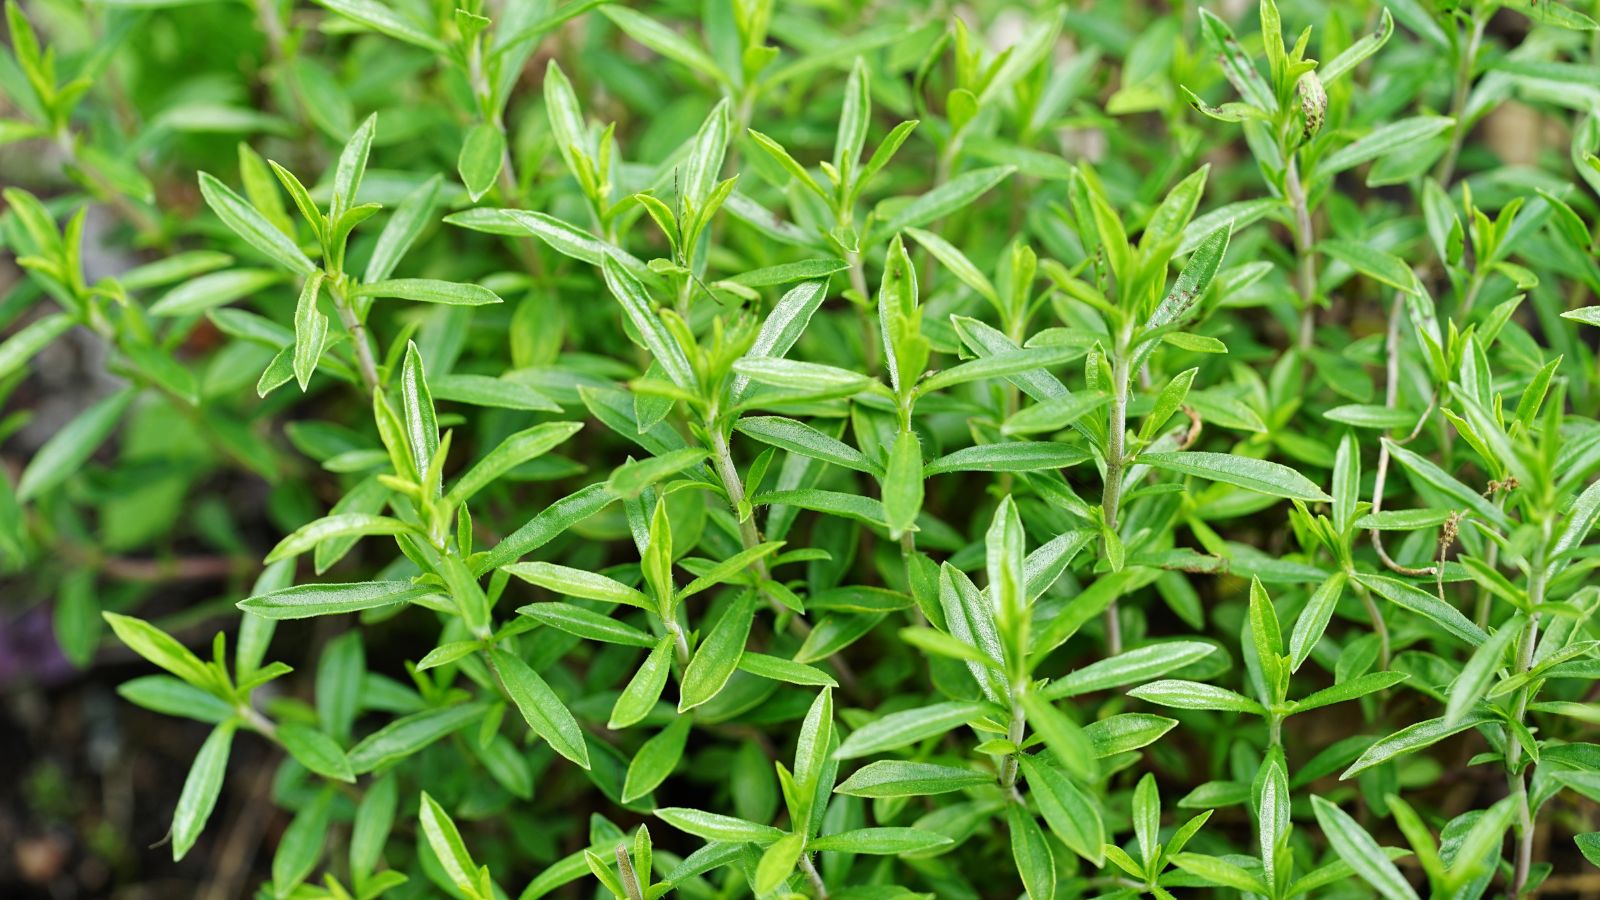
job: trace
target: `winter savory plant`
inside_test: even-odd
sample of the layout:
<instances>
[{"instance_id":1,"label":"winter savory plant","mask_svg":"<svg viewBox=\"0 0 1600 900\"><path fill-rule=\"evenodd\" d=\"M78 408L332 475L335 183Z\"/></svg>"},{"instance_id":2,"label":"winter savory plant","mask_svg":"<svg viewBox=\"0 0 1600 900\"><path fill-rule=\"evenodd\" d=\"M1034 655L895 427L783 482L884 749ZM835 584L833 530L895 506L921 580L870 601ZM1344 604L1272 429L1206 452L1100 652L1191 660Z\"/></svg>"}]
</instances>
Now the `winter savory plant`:
<instances>
[{"instance_id":1,"label":"winter savory plant","mask_svg":"<svg viewBox=\"0 0 1600 900\"><path fill-rule=\"evenodd\" d=\"M61 650L81 667L121 643L151 666L118 689L128 703L202 723L182 787L138 812L172 819L165 854L201 869L244 742L271 747L270 839L251 875L263 898L649 898L1514 897L1593 890L1600 858L1600 596L1596 218L1600 218L1600 13L1586 0L1191 3L865 3L335 0L34 0L6 5L3 242L23 274L4 283L0 386L8 400L0 534L12 609L50 603ZM43 398L32 372L66 345L97 347L102 375L45 434L24 426Z\"/></svg>"}]
</instances>

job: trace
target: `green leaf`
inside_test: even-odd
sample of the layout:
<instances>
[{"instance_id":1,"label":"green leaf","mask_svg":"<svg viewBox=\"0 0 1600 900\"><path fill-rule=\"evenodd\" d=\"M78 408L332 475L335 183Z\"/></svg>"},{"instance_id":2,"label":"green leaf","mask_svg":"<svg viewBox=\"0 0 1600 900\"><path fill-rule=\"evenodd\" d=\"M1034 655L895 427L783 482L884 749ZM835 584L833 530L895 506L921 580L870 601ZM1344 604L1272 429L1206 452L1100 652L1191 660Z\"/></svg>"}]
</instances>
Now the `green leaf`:
<instances>
[{"instance_id":1,"label":"green leaf","mask_svg":"<svg viewBox=\"0 0 1600 900\"><path fill-rule=\"evenodd\" d=\"M923 469L923 476L929 476L960 471L1023 472L1059 469L1079 464L1090 459L1088 452L1072 444L1041 441L1024 441L981 445L957 450L928 462Z\"/></svg>"},{"instance_id":2,"label":"green leaf","mask_svg":"<svg viewBox=\"0 0 1600 900\"><path fill-rule=\"evenodd\" d=\"M761 442L808 457L857 471L873 473L876 469L861 452L823 433L810 425L791 419L775 416L749 416L741 419L735 425L736 430Z\"/></svg>"},{"instance_id":3,"label":"green leaf","mask_svg":"<svg viewBox=\"0 0 1600 900\"><path fill-rule=\"evenodd\" d=\"M1479 493L1448 474L1434 463L1385 437L1383 442L1395 460L1423 483L1439 491L1482 519L1501 528L1506 528L1508 521L1504 512L1486 499Z\"/></svg>"},{"instance_id":4,"label":"green leaf","mask_svg":"<svg viewBox=\"0 0 1600 900\"><path fill-rule=\"evenodd\" d=\"M477 889L477 868L454 822L446 811L424 790L420 796L418 822L423 835L451 883L465 895L475 898L482 896Z\"/></svg>"},{"instance_id":5,"label":"green leaf","mask_svg":"<svg viewBox=\"0 0 1600 900\"><path fill-rule=\"evenodd\" d=\"M742 359L749 360L783 357L795 344L826 297L827 281L806 281L787 291L763 321L755 339ZM747 392L748 377L741 374L733 378L732 387L735 398L740 398Z\"/></svg>"},{"instance_id":6,"label":"green leaf","mask_svg":"<svg viewBox=\"0 0 1600 900\"><path fill-rule=\"evenodd\" d=\"M1323 414L1328 419L1355 427L1382 430L1401 428L1407 428L1415 424L1416 416L1401 409L1386 406L1355 404L1346 404L1328 410Z\"/></svg>"},{"instance_id":7,"label":"green leaf","mask_svg":"<svg viewBox=\"0 0 1600 900\"><path fill-rule=\"evenodd\" d=\"M362 882L382 858L384 846L392 828L398 804L398 778L390 774L373 780L363 793L356 810L349 840L349 855L350 867L358 883Z\"/></svg>"},{"instance_id":8,"label":"green leaf","mask_svg":"<svg viewBox=\"0 0 1600 900\"><path fill-rule=\"evenodd\" d=\"M1061 772L1029 755L1020 755L1020 763L1029 788L1029 796L1038 806L1052 832L1071 850L1097 867L1104 865L1105 830L1099 808L1091 796Z\"/></svg>"},{"instance_id":9,"label":"green leaf","mask_svg":"<svg viewBox=\"0 0 1600 900\"><path fill-rule=\"evenodd\" d=\"M1059 431L1108 404L1110 396L1102 392L1081 392L1064 397L1048 400L1025 407L1005 420L1001 429L1003 435L1021 435Z\"/></svg>"},{"instance_id":10,"label":"green leaf","mask_svg":"<svg viewBox=\"0 0 1600 900\"><path fill-rule=\"evenodd\" d=\"M298 275L308 276L318 269L293 241L246 201L209 174L202 171L199 175L200 190L207 204L229 228L256 250Z\"/></svg>"},{"instance_id":11,"label":"green leaf","mask_svg":"<svg viewBox=\"0 0 1600 900\"><path fill-rule=\"evenodd\" d=\"M1488 718L1475 712L1469 712L1463 721L1447 725L1442 717L1423 721L1408 726L1374 743L1339 776L1343 780L1395 757L1422 749L1448 737L1483 723Z\"/></svg>"},{"instance_id":12,"label":"green leaf","mask_svg":"<svg viewBox=\"0 0 1600 900\"><path fill-rule=\"evenodd\" d=\"M632 461L618 467L607 481L608 488L618 496L629 498L638 496L646 487L699 465L709 456L707 451L697 448L684 448L642 460Z\"/></svg>"},{"instance_id":13,"label":"green leaf","mask_svg":"<svg viewBox=\"0 0 1600 900\"><path fill-rule=\"evenodd\" d=\"M281 273L260 269L231 269L204 274L180 284L164 294L149 307L150 315L166 317L190 315L212 309L258 293L282 280Z\"/></svg>"},{"instance_id":14,"label":"green leaf","mask_svg":"<svg viewBox=\"0 0 1600 900\"><path fill-rule=\"evenodd\" d=\"M744 650L754 615L754 597L752 592L744 591L724 612L697 649L683 674L678 708L681 713L706 703L720 693L737 667L739 659Z\"/></svg>"},{"instance_id":15,"label":"green leaf","mask_svg":"<svg viewBox=\"0 0 1600 900\"><path fill-rule=\"evenodd\" d=\"M882 500L891 539L898 539L900 535L914 528L916 519L921 510L924 494L923 467L920 441L915 431L905 430L898 433L890 452L888 464L883 477Z\"/></svg>"},{"instance_id":16,"label":"green leaf","mask_svg":"<svg viewBox=\"0 0 1600 900\"><path fill-rule=\"evenodd\" d=\"M834 273L848 268L849 264L838 258L825 258L795 261L748 271L723 280L746 287L755 288L787 284L812 279L823 279ZM826 282L822 282L819 290L825 289Z\"/></svg>"},{"instance_id":17,"label":"green leaf","mask_svg":"<svg viewBox=\"0 0 1600 900\"><path fill-rule=\"evenodd\" d=\"M776 828L733 817L694 809L674 807L665 807L654 810L654 815L676 828L689 834L711 841L768 844L784 836L783 832Z\"/></svg>"},{"instance_id":18,"label":"green leaf","mask_svg":"<svg viewBox=\"0 0 1600 900\"><path fill-rule=\"evenodd\" d=\"M1314 794L1311 799L1314 814L1324 835L1340 858L1352 867L1356 874L1389 900L1415 900L1417 895L1405 878L1387 857L1374 839L1356 821L1334 804Z\"/></svg>"},{"instance_id":19,"label":"green leaf","mask_svg":"<svg viewBox=\"0 0 1600 900\"><path fill-rule=\"evenodd\" d=\"M741 384L752 382L784 389L792 394L816 398L853 396L866 388L874 382L871 377L833 366L775 358L747 357L735 362L734 369Z\"/></svg>"},{"instance_id":20,"label":"green leaf","mask_svg":"<svg viewBox=\"0 0 1600 900\"><path fill-rule=\"evenodd\" d=\"M551 563L531 562L504 566L506 572L526 581L571 597L635 606L645 609L655 609L654 603L644 594L605 576Z\"/></svg>"},{"instance_id":21,"label":"green leaf","mask_svg":"<svg viewBox=\"0 0 1600 900\"><path fill-rule=\"evenodd\" d=\"M399 520L383 516L364 513L341 513L327 516L304 525L279 542L263 561L268 564L310 551L325 541L340 537L407 534L416 532L414 528Z\"/></svg>"},{"instance_id":22,"label":"green leaf","mask_svg":"<svg viewBox=\"0 0 1600 900\"><path fill-rule=\"evenodd\" d=\"M377 0L316 0L330 10L380 33L442 55L447 51L445 45L422 25L414 21L395 7Z\"/></svg>"},{"instance_id":23,"label":"green leaf","mask_svg":"<svg viewBox=\"0 0 1600 900\"><path fill-rule=\"evenodd\" d=\"M576 434L582 427L582 423L570 422L558 422L539 425L513 434L500 443L497 447L463 474L445 495L446 504L453 506L459 505L493 483L505 473L544 454Z\"/></svg>"},{"instance_id":24,"label":"green leaf","mask_svg":"<svg viewBox=\"0 0 1600 900\"><path fill-rule=\"evenodd\" d=\"M606 728L616 730L623 729L638 723L654 709L666 682L671 666L674 637L669 634L660 639L619 695L614 705Z\"/></svg>"},{"instance_id":25,"label":"green leaf","mask_svg":"<svg viewBox=\"0 0 1600 900\"><path fill-rule=\"evenodd\" d=\"M543 394L527 385L507 378L497 378L481 375L451 374L433 379L430 385L434 399L470 404L475 406L530 411L560 412L560 406ZM550 423L554 425L570 424L575 432L582 423Z\"/></svg>"},{"instance_id":26,"label":"green leaf","mask_svg":"<svg viewBox=\"0 0 1600 900\"><path fill-rule=\"evenodd\" d=\"M952 839L937 832L912 827L874 827L834 833L809 841L808 850L821 852L832 851L873 855L893 855L922 853L953 843Z\"/></svg>"},{"instance_id":27,"label":"green leaf","mask_svg":"<svg viewBox=\"0 0 1600 900\"><path fill-rule=\"evenodd\" d=\"M479 285L457 283L433 279L404 278L383 280L360 285L354 290L357 296L380 298L394 298L456 306L477 306L501 303L501 298L492 291Z\"/></svg>"},{"instance_id":28,"label":"green leaf","mask_svg":"<svg viewBox=\"0 0 1600 900\"><path fill-rule=\"evenodd\" d=\"M469 703L449 707L426 710L396 719L356 744L347 754L355 774L366 774L387 763L410 756L427 746L479 719L486 709L482 704Z\"/></svg>"},{"instance_id":29,"label":"green leaf","mask_svg":"<svg viewBox=\"0 0 1600 900\"><path fill-rule=\"evenodd\" d=\"M168 634L150 623L140 619L105 611L102 615L120 641L146 660L166 670L194 687L215 692L219 682L211 669L186 647Z\"/></svg>"},{"instance_id":30,"label":"green leaf","mask_svg":"<svg viewBox=\"0 0 1600 900\"><path fill-rule=\"evenodd\" d=\"M598 9L630 37L661 55L681 64L717 82L725 81L726 77L713 59L701 48L660 22L630 8L608 3Z\"/></svg>"},{"instance_id":31,"label":"green leaf","mask_svg":"<svg viewBox=\"0 0 1600 900\"><path fill-rule=\"evenodd\" d=\"M1421 289L1410 266L1400 258L1376 249L1365 243L1347 240L1328 240L1317 246L1321 252L1384 285L1410 293L1418 293ZM1330 413L1329 417L1338 419Z\"/></svg>"},{"instance_id":32,"label":"green leaf","mask_svg":"<svg viewBox=\"0 0 1600 900\"><path fill-rule=\"evenodd\" d=\"M797 794L792 811L792 819L797 822L807 823L812 821L813 813L825 775L829 768L829 750L833 740L833 703L831 689L824 688L813 702L802 723L796 746L793 774L794 783ZM831 783L832 776L826 776Z\"/></svg>"},{"instance_id":33,"label":"green leaf","mask_svg":"<svg viewBox=\"0 0 1600 900\"><path fill-rule=\"evenodd\" d=\"M1233 691L1212 685L1191 681L1172 679L1162 679L1133 689L1127 692L1129 696L1172 708L1230 711L1264 715L1265 711L1259 703Z\"/></svg>"},{"instance_id":34,"label":"green leaf","mask_svg":"<svg viewBox=\"0 0 1600 900\"><path fill-rule=\"evenodd\" d=\"M1097 661L1053 681L1041 690L1039 696L1047 700L1057 700L1149 680L1188 665L1213 653L1217 648L1212 644L1196 641L1168 641L1149 645Z\"/></svg>"},{"instance_id":35,"label":"green leaf","mask_svg":"<svg viewBox=\"0 0 1600 900\"><path fill-rule=\"evenodd\" d=\"M849 796L876 798L936 795L993 783L993 776L971 769L926 763L884 760L871 763L858 770L835 788L835 792Z\"/></svg>"},{"instance_id":36,"label":"green leaf","mask_svg":"<svg viewBox=\"0 0 1600 900\"><path fill-rule=\"evenodd\" d=\"M302 806L280 836L271 867L274 889L281 891L290 890L301 883L315 868L326 846L333 796L330 790L322 790L309 802Z\"/></svg>"},{"instance_id":37,"label":"green leaf","mask_svg":"<svg viewBox=\"0 0 1600 900\"><path fill-rule=\"evenodd\" d=\"M837 687L838 681L821 669L795 661L747 650L740 658L738 670L766 679L802 686Z\"/></svg>"},{"instance_id":38,"label":"green leaf","mask_svg":"<svg viewBox=\"0 0 1600 900\"><path fill-rule=\"evenodd\" d=\"M1490 637L1477 647L1450 687L1444 720L1447 727L1459 724L1486 693L1504 662L1506 652L1514 640L1521 636L1526 626L1526 618L1519 614L1508 619Z\"/></svg>"},{"instance_id":39,"label":"green leaf","mask_svg":"<svg viewBox=\"0 0 1600 900\"><path fill-rule=\"evenodd\" d=\"M1388 155L1425 140L1453 126L1455 121L1447 116L1427 115L1404 119L1379 126L1360 139L1334 151L1323 158L1317 168L1318 177L1327 177L1361 164Z\"/></svg>"},{"instance_id":40,"label":"green leaf","mask_svg":"<svg viewBox=\"0 0 1600 900\"><path fill-rule=\"evenodd\" d=\"M416 601L439 594L437 589L405 582L388 581L345 584L312 584L282 589L242 600L236 605L242 610L267 619L291 619L340 614Z\"/></svg>"},{"instance_id":41,"label":"green leaf","mask_svg":"<svg viewBox=\"0 0 1600 900\"><path fill-rule=\"evenodd\" d=\"M588 748L581 728L566 706L545 681L520 657L496 648L491 655L506 692L521 713L529 728L560 754L587 770L590 766Z\"/></svg>"},{"instance_id":42,"label":"green leaf","mask_svg":"<svg viewBox=\"0 0 1600 900\"><path fill-rule=\"evenodd\" d=\"M171 832L173 861L181 860L194 845L214 809L221 791L236 725L232 720L217 725L202 745L191 766L180 794L174 814Z\"/></svg>"},{"instance_id":43,"label":"green leaf","mask_svg":"<svg viewBox=\"0 0 1600 900\"><path fill-rule=\"evenodd\" d=\"M1208 479L1275 496L1312 502L1331 502L1331 498L1321 488L1299 473L1283 465L1264 460L1218 453L1202 452L1144 453L1137 458L1138 463L1169 471Z\"/></svg>"},{"instance_id":44,"label":"green leaf","mask_svg":"<svg viewBox=\"0 0 1600 900\"><path fill-rule=\"evenodd\" d=\"M871 114L870 70L862 57L856 56L844 89L843 101L833 151L832 162L834 170L841 173L848 173L858 164L865 145Z\"/></svg>"},{"instance_id":45,"label":"green leaf","mask_svg":"<svg viewBox=\"0 0 1600 900\"><path fill-rule=\"evenodd\" d=\"M987 705L982 703L958 701L952 701L887 714L855 730L840 745L833 757L843 760L862 757L905 747L929 738L943 735L972 721L984 714Z\"/></svg>"},{"instance_id":46,"label":"green leaf","mask_svg":"<svg viewBox=\"0 0 1600 900\"><path fill-rule=\"evenodd\" d=\"M477 202L493 187L500 174L506 149L505 135L492 124L480 122L469 129L461 147L457 161L457 169L472 201Z\"/></svg>"},{"instance_id":47,"label":"green leaf","mask_svg":"<svg viewBox=\"0 0 1600 900\"><path fill-rule=\"evenodd\" d=\"M354 783L356 779L348 757L336 741L317 729L295 723L287 722L280 724L275 733L279 741L295 760L314 773L340 781Z\"/></svg>"},{"instance_id":48,"label":"green leaf","mask_svg":"<svg viewBox=\"0 0 1600 900\"><path fill-rule=\"evenodd\" d=\"M363 275L362 282L371 283L387 279L425 228L429 225L443 179L441 175L434 175L406 196L395 209L378 238Z\"/></svg>"},{"instance_id":49,"label":"green leaf","mask_svg":"<svg viewBox=\"0 0 1600 900\"><path fill-rule=\"evenodd\" d=\"M329 318L317 309L317 301L323 279L320 271L307 278L298 299L294 318L295 336L293 367L296 380L303 392L316 368L328 337Z\"/></svg>"},{"instance_id":50,"label":"green leaf","mask_svg":"<svg viewBox=\"0 0 1600 900\"><path fill-rule=\"evenodd\" d=\"M1452 606L1435 596L1406 583L1386 576L1358 574L1356 580L1368 589L1398 605L1432 620L1447 632L1473 646L1481 645L1488 637L1486 633Z\"/></svg>"},{"instance_id":51,"label":"green leaf","mask_svg":"<svg viewBox=\"0 0 1600 900\"><path fill-rule=\"evenodd\" d=\"M1093 744L1079 725L1049 702L1036 694L1028 693L1023 696L1022 703L1030 727L1039 734L1057 762L1081 781L1093 783L1099 775Z\"/></svg>"},{"instance_id":52,"label":"green leaf","mask_svg":"<svg viewBox=\"0 0 1600 900\"><path fill-rule=\"evenodd\" d=\"M682 349L662 323L642 283L611 256L607 255L600 260L607 287L619 302L652 356L677 386L689 391L697 390L698 381Z\"/></svg>"},{"instance_id":53,"label":"green leaf","mask_svg":"<svg viewBox=\"0 0 1600 900\"><path fill-rule=\"evenodd\" d=\"M1014 172L1015 166L998 166L964 172L902 206L873 231L872 242L880 241L898 232L937 220L967 207Z\"/></svg>"},{"instance_id":54,"label":"green leaf","mask_svg":"<svg viewBox=\"0 0 1600 900\"><path fill-rule=\"evenodd\" d=\"M718 584L727 583L747 572L755 562L772 554L783 546L781 542L766 542L742 550L706 570L677 593L677 600L682 600Z\"/></svg>"},{"instance_id":55,"label":"green leaf","mask_svg":"<svg viewBox=\"0 0 1600 900\"><path fill-rule=\"evenodd\" d=\"M1309 657L1324 633L1348 579L1344 572L1336 572L1321 583L1302 609L1296 622L1289 644L1291 672L1295 672Z\"/></svg>"},{"instance_id":56,"label":"green leaf","mask_svg":"<svg viewBox=\"0 0 1600 900\"><path fill-rule=\"evenodd\" d=\"M806 847L805 834L791 833L772 843L763 853L756 867L753 887L758 895L765 895L778 890L790 877Z\"/></svg>"},{"instance_id":57,"label":"green leaf","mask_svg":"<svg viewBox=\"0 0 1600 900\"><path fill-rule=\"evenodd\" d=\"M156 711L164 716L179 716L197 721L217 724L234 716L234 709L224 700L170 676L143 676L117 685L117 694L129 703Z\"/></svg>"},{"instance_id":58,"label":"green leaf","mask_svg":"<svg viewBox=\"0 0 1600 900\"><path fill-rule=\"evenodd\" d=\"M995 378L1008 378L1064 364L1082 353L1078 348L1070 346L1043 346L1009 350L966 362L934 374L919 385L919 391L926 394L964 383Z\"/></svg>"},{"instance_id":59,"label":"green leaf","mask_svg":"<svg viewBox=\"0 0 1600 900\"><path fill-rule=\"evenodd\" d=\"M1575 835L1574 839L1580 851L1591 864L1600 867L1600 832L1594 832Z\"/></svg>"},{"instance_id":60,"label":"green leaf","mask_svg":"<svg viewBox=\"0 0 1600 900\"><path fill-rule=\"evenodd\" d=\"M1405 681L1410 677L1406 672L1368 672L1367 673L1312 693L1293 704L1293 712L1300 712L1354 699L1383 690Z\"/></svg>"},{"instance_id":61,"label":"green leaf","mask_svg":"<svg viewBox=\"0 0 1600 900\"><path fill-rule=\"evenodd\" d=\"M1138 438L1145 443L1151 441L1178 410L1187 396L1195 376L1198 372L1198 368L1193 368L1175 375L1158 395L1154 406L1141 425Z\"/></svg>"},{"instance_id":62,"label":"green leaf","mask_svg":"<svg viewBox=\"0 0 1600 900\"><path fill-rule=\"evenodd\" d=\"M1382 8L1379 28L1375 31L1364 34L1332 59L1320 65L1316 71L1321 81L1326 85L1353 69L1380 49L1388 41L1394 30L1393 18L1387 8Z\"/></svg>"},{"instance_id":63,"label":"green leaf","mask_svg":"<svg viewBox=\"0 0 1600 900\"><path fill-rule=\"evenodd\" d=\"M1271 891L1259 876L1233 863L1217 857L1193 853L1177 853L1169 861L1185 872L1198 877L1207 883L1235 889L1241 891L1264 896L1270 895Z\"/></svg>"},{"instance_id":64,"label":"green leaf","mask_svg":"<svg viewBox=\"0 0 1600 900\"><path fill-rule=\"evenodd\" d=\"M1550 553L1553 557L1559 557L1579 548L1600 516L1600 481L1596 481L1588 486L1574 501L1565 514L1562 530L1551 546Z\"/></svg>"},{"instance_id":65,"label":"green leaf","mask_svg":"<svg viewBox=\"0 0 1600 900\"><path fill-rule=\"evenodd\" d=\"M907 228L907 232L959 280L971 288L998 310L1002 307L1002 301L992 282L957 248L934 233L915 228Z\"/></svg>"},{"instance_id":66,"label":"green leaf","mask_svg":"<svg viewBox=\"0 0 1600 900\"><path fill-rule=\"evenodd\" d=\"M1056 890L1056 872L1051 848L1037 822L1023 805L1013 803L1006 806L1006 818L1013 858L1028 896L1039 898L1054 897Z\"/></svg>"},{"instance_id":67,"label":"green leaf","mask_svg":"<svg viewBox=\"0 0 1600 900\"><path fill-rule=\"evenodd\" d=\"M689 716L677 716L661 731L639 747L628 767L622 791L623 803L630 803L647 795L666 780L677 766L683 754L692 721Z\"/></svg>"},{"instance_id":68,"label":"green leaf","mask_svg":"<svg viewBox=\"0 0 1600 900\"><path fill-rule=\"evenodd\" d=\"M84 411L58 430L36 451L21 475L16 488L16 500L25 503L53 489L81 470L117 426L137 395L136 389L128 388L106 397Z\"/></svg>"},{"instance_id":69,"label":"green leaf","mask_svg":"<svg viewBox=\"0 0 1600 900\"><path fill-rule=\"evenodd\" d=\"M1083 728L1095 748L1096 757L1103 758L1147 746L1160 738L1177 725L1177 721L1166 717L1139 713L1125 713L1111 716L1088 724Z\"/></svg>"},{"instance_id":70,"label":"green leaf","mask_svg":"<svg viewBox=\"0 0 1600 900\"><path fill-rule=\"evenodd\" d=\"M559 602L547 602L518 607L517 613L556 629L593 641L645 648L652 648L657 641L645 632L609 617L576 605Z\"/></svg>"},{"instance_id":71,"label":"green leaf","mask_svg":"<svg viewBox=\"0 0 1600 900\"><path fill-rule=\"evenodd\" d=\"M17 331L0 343L0 379L7 378L27 364L34 356L70 330L75 323L71 317L63 313L54 313L34 320Z\"/></svg>"}]
</instances>

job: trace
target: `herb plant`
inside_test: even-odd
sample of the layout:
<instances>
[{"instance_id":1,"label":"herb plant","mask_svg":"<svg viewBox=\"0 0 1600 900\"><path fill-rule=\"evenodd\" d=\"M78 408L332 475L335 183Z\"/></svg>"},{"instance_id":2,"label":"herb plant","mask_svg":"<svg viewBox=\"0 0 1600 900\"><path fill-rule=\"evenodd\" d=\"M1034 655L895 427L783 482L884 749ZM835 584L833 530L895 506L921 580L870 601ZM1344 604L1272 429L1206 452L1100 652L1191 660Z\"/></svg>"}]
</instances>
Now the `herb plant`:
<instances>
[{"instance_id":1,"label":"herb plant","mask_svg":"<svg viewBox=\"0 0 1600 900\"><path fill-rule=\"evenodd\" d=\"M244 741L272 748L275 832L255 885L265 897L1134 897L1517 897L1592 888L1600 860L1600 599L1591 531L1600 514L1595 223L1600 211L1600 36L1592 4L1500 0L1226 4L782 4L767 0L660 2L8 0L1 238L25 276L3 282L0 388L8 400L0 530L10 612L50 603L61 651L84 668L123 644L154 667L118 688L129 703L203 723L181 791L140 812L171 818L170 854L193 879ZM43 371L69 347L96 348L96 387L47 399ZM75 408L66 421L29 423L49 399Z\"/></svg>"}]
</instances>

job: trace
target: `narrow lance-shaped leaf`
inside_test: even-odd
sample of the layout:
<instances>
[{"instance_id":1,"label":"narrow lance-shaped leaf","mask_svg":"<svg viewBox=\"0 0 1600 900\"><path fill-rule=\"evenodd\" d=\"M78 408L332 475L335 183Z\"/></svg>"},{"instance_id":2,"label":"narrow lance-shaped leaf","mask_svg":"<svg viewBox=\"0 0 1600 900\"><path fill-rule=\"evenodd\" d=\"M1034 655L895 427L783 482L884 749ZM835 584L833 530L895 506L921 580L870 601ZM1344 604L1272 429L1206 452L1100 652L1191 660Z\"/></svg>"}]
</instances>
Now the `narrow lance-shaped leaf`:
<instances>
[{"instance_id":1,"label":"narrow lance-shaped leaf","mask_svg":"<svg viewBox=\"0 0 1600 900\"><path fill-rule=\"evenodd\" d=\"M421 794L418 817L420 828L428 844L454 886L469 897L481 897L477 887L477 869L452 817L424 790Z\"/></svg>"},{"instance_id":2,"label":"narrow lance-shaped leaf","mask_svg":"<svg viewBox=\"0 0 1600 900\"><path fill-rule=\"evenodd\" d=\"M1142 453L1137 460L1140 464L1237 486L1275 496L1312 502L1327 502L1332 500L1321 488L1293 469L1269 461L1218 453L1202 452L1164 453Z\"/></svg>"},{"instance_id":3,"label":"narrow lance-shaped leaf","mask_svg":"<svg viewBox=\"0 0 1600 900\"><path fill-rule=\"evenodd\" d=\"M1314 814L1325 836L1341 859L1351 866L1359 876L1388 900L1414 900L1417 896L1405 878L1388 858L1374 839L1352 818L1332 803L1314 794L1311 799Z\"/></svg>"},{"instance_id":4,"label":"narrow lance-shaped leaf","mask_svg":"<svg viewBox=\"0 0 1600 900\"><path fill-rule=\"evenodd\" d=\"M217 726L202 745L191 766L179 797L172 824L172 850L174 861L181 860L193 846L209 819L221 791L236 724L230 720Z\"/></svg>"},{"instance_id":5,"label":"narrow lance-shaped leaf","mask_svg":"<svg viewBox=\"0 0 1600 900\"><path fill-rule=\"evenodd\" d=\"M225 224L256 250L298 275L309 276L317 269L294 242L247 202L211 175L203 172L199 176L200 189L205 201Z\"/></svg>"},{"instance_id":6,"label":"narrow lance-shaped leaf","mask_svg":"<svg viewBox=\"0 0 1600 900\"><path fill-rule=\"evenodd\" d=\"M654 358L676 385L687 390L695 390L697 379L682 349L662 323L642 283L608 254L600 260L607 287L619 302Z\"/></svg>"},{"instance_id":7,"label":"narrow lance-shaped leaf","mask_svg":"<svg viewBox=\"0 0 1600 900\"><path fill-rule=\"evenodd\" d=\"M744 650L754 614L754 593L748 590L742 592L708 633L686 668L682 679L679 711L683 712L708 702L720 692L732 675Z\"/></svg>"},{"instance_id":8,"label":"narrow lance-shaped leaf","mask_svg":"<svg viewBox=\"0 0 1600 900\"><path fill-rule=\"evenodd\" d=\"M137 396L136 390L130 388L117 392L88 408L59 430L37 450L20 477L16 490L16 500L26 502L58 486L85 464L116 427Z\"/></svg>"},{"instance_id":9,"label":"narrow lance-shaped leaf","mask_svg":"<svg viewBox=\"0 0 1600 900\"><path fill-rule=\"evenodd\" d=\"M531 729L557 752L585 769L589 768L589 753L581 728L566 706L545 681L519 657L500 649L491 652L496 668L507 693Z\"/></svg>"}]
</instances>

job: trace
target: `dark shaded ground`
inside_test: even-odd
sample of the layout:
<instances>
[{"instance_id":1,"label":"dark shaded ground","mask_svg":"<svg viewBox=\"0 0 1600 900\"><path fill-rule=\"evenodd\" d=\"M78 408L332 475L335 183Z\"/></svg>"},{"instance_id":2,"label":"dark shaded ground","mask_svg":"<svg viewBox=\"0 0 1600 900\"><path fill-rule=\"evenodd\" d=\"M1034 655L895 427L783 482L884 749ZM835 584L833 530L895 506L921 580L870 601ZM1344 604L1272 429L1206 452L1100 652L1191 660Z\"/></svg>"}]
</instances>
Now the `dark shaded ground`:
<instances>
[{"instance_id":1,"label":"dark shaded ground","mask_svg":"<svg viewBox=\"0 0 1600 900\"><path fill-rule=\"evenodd\" d=\"M0 619L0 662L16 663L19 640L38 666L28 673L11 672L0 684L0 819L0 898L228 898L246 896L267 873L271 843L284 823L267 798L275 762L257 741L236 741L223 795L210 826L183 863L174 863L165 840L172 810L194 752L210 730L205 724L163 716L126 703L114 692L117 683L149 672L148 665L106 651L107 661L78 673L55 652L45 608L36 607L18 618Z\"/></svg>"}]
</instances>

